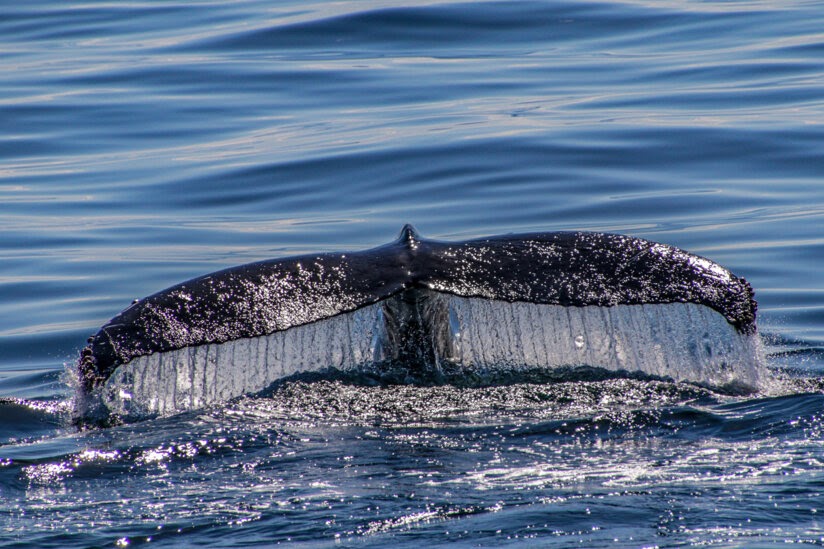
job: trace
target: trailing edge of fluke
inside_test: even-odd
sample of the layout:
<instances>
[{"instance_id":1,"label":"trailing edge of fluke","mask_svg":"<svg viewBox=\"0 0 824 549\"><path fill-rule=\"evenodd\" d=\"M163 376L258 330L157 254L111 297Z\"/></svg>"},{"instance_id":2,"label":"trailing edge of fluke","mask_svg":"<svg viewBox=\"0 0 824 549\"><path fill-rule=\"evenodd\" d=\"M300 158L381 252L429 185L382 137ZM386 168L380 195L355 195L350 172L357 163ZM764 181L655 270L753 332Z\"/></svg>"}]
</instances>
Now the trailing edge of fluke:
<instances>
[{"instance_id":1,"label":"trailing edge of fluke","mask_svg":"<svg viewBox=\"0 0 824 549\"><path fill-rule=\"evenodd\" d=\"M82 392L89 394L104 383L119 367L146 355L264 336L320 321L382 302L393 303L383 316L386 323L397 323L383 343L385 356L410 358L410 347L429 344L434 328L423 324L434 321L438 313L421 313L428 292L468 298L570 307L687 303L708 307L723 317L740 334L755 334L756 306L751 285L714 262L667 245L621 235L583 232L558 232L495 236L459 242L445 242L424 239L408 224L394 242L365 251L306 255L246 264L192 279L137 301L106 323L90 340L81 353L78 368Z\"/></svg>"}]
</instances>

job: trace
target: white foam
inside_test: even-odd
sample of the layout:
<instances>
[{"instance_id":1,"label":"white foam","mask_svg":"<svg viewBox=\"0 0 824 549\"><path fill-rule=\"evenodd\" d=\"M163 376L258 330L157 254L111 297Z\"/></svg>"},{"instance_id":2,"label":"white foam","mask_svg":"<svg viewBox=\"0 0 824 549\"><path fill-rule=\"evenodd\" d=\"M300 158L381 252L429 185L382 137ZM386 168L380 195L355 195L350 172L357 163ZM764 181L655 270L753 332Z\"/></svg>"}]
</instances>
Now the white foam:
<instances>
[{"instance_id":1,"label":"white foam","mask_svg":"<svg viewBox=\"0 0 824 549\"><path fill-rule=\"evenodd\" d=\"M758 336L740 334L721 315L706 307L693 304L636 305L569 307L443 296L449 308L449 332L454 339L449 357L437 357L438 362L449 362L480 375L539 368L548 369L575 366L592 366L614 371L634 372L715 386L740 385L757 388L764 361ZM265 336L141 356L118 368L102 388L101 397L110 411L124 416L163 415L201 407L262 390L285 376L334 368L343 371L355 371L371 365L382 355L379 348L383 319L380 303L350 313Z\"/></svg>"}]
</instances>

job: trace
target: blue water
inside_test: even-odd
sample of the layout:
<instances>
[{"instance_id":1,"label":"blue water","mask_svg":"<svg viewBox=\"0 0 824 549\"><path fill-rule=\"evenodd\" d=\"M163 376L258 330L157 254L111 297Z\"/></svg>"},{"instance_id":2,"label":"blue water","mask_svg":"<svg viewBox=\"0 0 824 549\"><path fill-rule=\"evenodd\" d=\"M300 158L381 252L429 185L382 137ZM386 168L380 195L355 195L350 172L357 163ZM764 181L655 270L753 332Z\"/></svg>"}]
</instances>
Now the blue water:
<instances>
[{"instance_id":1,"label":"blue water","mask_svg":"<svg viewBox=\"0 0 824 549\"><path fill-rule=\"evenodd\" d=\"M66 2L37 0L3 6L0 27L0 399L0 545L25 547L150 546L392 546L723 547L772 547L791 543L824 544L824 232L824 1L422 2ZM759 323L776 381L771 392L740 398L667 382L615 380L477 388L360 386L334 380L288 383L267 398L245 399L212 409L105 429L78 431L67 421L73 390L68 373L87 337L132 301L177 282L227 266L297 253L362 249L390 241L406 221L431 238L456 239L511 232L579 229L616 232L662 241L711 258L752 282L759 302Z\"/></svg>"}]
</instances>

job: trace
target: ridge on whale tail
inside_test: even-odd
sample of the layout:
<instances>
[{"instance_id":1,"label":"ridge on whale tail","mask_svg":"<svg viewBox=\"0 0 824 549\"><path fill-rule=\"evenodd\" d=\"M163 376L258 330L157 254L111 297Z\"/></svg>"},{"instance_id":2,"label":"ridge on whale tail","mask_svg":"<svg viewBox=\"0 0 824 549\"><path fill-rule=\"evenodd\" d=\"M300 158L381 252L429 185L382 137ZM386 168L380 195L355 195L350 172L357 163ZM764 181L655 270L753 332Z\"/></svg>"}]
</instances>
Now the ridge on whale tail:
<instances>
[{"instance_id":1,"label":"ridge on whale tail","mask_svg":"<svg viewBox=\"0 0 824 549\"><path fill-rule=\"evenodd\" d=\"M193 409L263 390L282 378L299 373L329 370L380 373L382 368L400 366L413 373L434 374L447 371L481 378L507 373L584 366L632 372L719 387L728 385L751 390L757 388L761 357L755 321L756 305L750 284L711 261L667 245L621 235L580 232L560 232L497 236L461 242L441 242L422 238L407 224L396 241L367 251L310 255L250 263L192 279L137 301L105 324L89 341L78 362L79 387L77 418L138 417Z\"/></svg>"}]
</instances>

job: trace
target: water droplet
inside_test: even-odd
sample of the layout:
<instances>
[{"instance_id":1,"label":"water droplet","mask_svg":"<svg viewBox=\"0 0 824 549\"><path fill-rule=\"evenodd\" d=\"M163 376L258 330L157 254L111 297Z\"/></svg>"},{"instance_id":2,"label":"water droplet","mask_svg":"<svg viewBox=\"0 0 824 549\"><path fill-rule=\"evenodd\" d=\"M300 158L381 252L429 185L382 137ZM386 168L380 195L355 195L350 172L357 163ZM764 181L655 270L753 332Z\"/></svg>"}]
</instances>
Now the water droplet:
<instances>
[{"instance_id":1,"label":"water droplet","mask_svg":"<svg viewBox=\"0 0 824 549\"><path fill-rule=\"evenodd\" d=\"M574 341L576 349L583 349L585 344L585 341L583 336L581 335L577 335L579 336L576 336Z\"/></svg>"}]
</instances>

